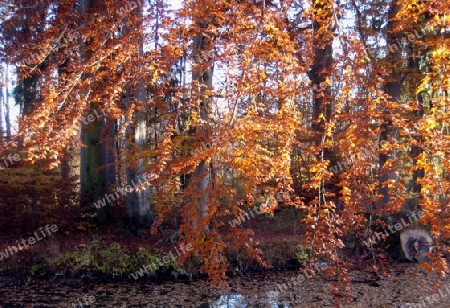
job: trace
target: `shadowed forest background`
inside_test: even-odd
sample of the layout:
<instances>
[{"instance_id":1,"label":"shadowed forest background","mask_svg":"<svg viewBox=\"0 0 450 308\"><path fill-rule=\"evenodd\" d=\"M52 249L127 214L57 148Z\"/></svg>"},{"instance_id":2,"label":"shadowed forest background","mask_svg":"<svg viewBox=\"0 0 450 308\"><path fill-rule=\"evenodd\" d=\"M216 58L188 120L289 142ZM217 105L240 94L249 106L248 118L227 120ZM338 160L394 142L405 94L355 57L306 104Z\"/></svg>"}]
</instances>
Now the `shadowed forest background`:
<instances>
[{"instance_id":1,"label":"shadowed forest background","mask_svg":"<svg viewBox=\"0 0 450 308\"><path fill-rule=\"evenodd\" d=\"M382 274L387 264L408 259L420 261L423 268L443 275L448 271L450 171L450 18L448 1L408 0L351 0L225 1L195 0L176 3L160 0L0 1L0 243L2 276L66 277L99 276L111 279L130 279L136 271L175 250L192 245L192 249L158 265L145 279L161 280L206 277L225 288L228 277L256 270L312 268L318 262L327 262L326 274L334 278L330 286L332 295L350 301L348 269L357 266ZM433 252L411 258L400 246L400 229L379 240L367 241L376 234L407 220L409 228L433 239ZM21 239L29 237L47 225L57 225L58 231L33 245L17 247ZM14 108L21 110L17 122L11 114ZM414 213L424 214L412 219Z\"/></svg>"}]
</instances>

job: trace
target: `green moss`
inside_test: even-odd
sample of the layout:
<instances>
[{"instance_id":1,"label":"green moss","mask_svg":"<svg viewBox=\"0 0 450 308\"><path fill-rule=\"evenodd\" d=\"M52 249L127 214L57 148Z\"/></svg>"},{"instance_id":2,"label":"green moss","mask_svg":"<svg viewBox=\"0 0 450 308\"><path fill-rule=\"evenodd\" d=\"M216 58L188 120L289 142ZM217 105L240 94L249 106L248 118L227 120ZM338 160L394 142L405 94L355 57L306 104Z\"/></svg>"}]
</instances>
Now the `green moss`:
<instances>
[{"instance_id":1,"label":"green moss","mask_svg":"<svg viewBox=\"0 0 450 308\"><path fill-rule=\"evenodd\" d=\"M92 273L97 274L107 274L115 277L120 276L124 276L137 270L146 264L152 263L157 257L149 252L148 250L142 247L135 253L129 253L123 250L120 244L116 243L112 243L108 247L104 248L99 247L98 242L95 241L88 245L84 244L78 245L76 249L62 253L55 257L47 259L46 263L52 267L52 271L61 273L65 275L70 274Z\"/></svg>"},{"instance_id":2,"label":"green moss","mask_svg":"<svg viewBox=\"0 0 450 308\"><path fill-rule=\"evenodd\" d=\"M306 247L300 244L297 244L296 249L297 249L296 256L296 257L299 262L299 263L303 263L309 259L308 250Z\"/></svg>"}]
</instances>

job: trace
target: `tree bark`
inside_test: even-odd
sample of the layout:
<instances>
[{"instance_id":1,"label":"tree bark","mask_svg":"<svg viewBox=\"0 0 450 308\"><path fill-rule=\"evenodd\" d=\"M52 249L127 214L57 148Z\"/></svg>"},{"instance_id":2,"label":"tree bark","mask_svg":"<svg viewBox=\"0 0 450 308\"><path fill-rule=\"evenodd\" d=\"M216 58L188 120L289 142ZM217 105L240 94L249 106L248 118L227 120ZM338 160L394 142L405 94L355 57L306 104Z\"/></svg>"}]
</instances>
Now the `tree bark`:
<instances>
[{"instance_id":1,"label":"tree bark","mask_svg":"<svg viewBox=\"0 0 450 308\"><path fill-rule=\"evenodd\" d=\"M192 72L193 87L197 87L193 91L195 99L199 99L199 104L198 109L200 118L202 121L202 125L199 129L199 134L203 135L204 140L208 140L210 132L209 125L209 116L210 108L208 99L204 92L212 88L213 84L213 74L212 59L203 57L202 53L211 49L211 40L204 32L207 27L206 25L199 25L200 33L193 38L193 53L194 61ZM196 216L193 221L193 229L198 230L198 222L207 215L208 208L207 203L208 194L207 189L209 185L211 169L206 160L202 160L197 166L193 174L188 177L188 187L193 188L190 203L195 207L199 207L195 210ZM205 229L208 228L206 224Z\"/></svg>"},{"instance_id":2,"label":"tree bark","mask_svg":"<svg viewBox=\"0 0 450 308\"><path fill-rule=\"evenodd\" d=\"M320 31L325 33L323 36L314 38L314 57L311 69L308 73L310 79L313 87L313 107L312 128L314 132L314 139L317 147L321 146L327 137L325 135L325 125L331 121L332 110L331 99L331 84L327 80L331 80L330 71L332 67L333 59L333 50L332 46L334 35L334 29L332 28L333 12L333 1L326 1L322 2L318 1L314 4L316 15L323 12L325 16L318 17L318 20L314 21L313 26L316 33ZM324 148L317 156L318 161L329 161L331 166L337 165L335 159L333 159L332 150L328 148ZM319 202L323 202L326 193L325 189L329 189L334 192L336 189L334 183L323 181L319 190ZM327 30L331 27L331 31Z\"/></svg>"},{"instance_id":3,"label":"tree bark","mask_svg":"<svg viewBox=\"0 0 450 308\"><path fill-rule=\"evenodd\" d=\"M91 103L90 109L88 114L83 115L81 131L81 140L84 146L81 148L80 159L80 199L82 207L89 206L101 200L106 201L105 205L95 209L96 213L96 221L100 223L107 223L110 219L110 202L115 201L110 199L105 200L105 196L108 192L108 187L114 183L109 183L107 177L107 173L104 168L107 162L105 152L105 141L102 135L102 131L105 126L105 120L102 111ZM81 9L84 14L88 14L87 9L95 4L95 0L81 0ZM83 60L89 58L89 54L84 50ZM89 116L94 116L94 121L90 122Z\"/></svg>"},{"instance_id":4,"label":"tree bark","mask_svg":"<svg viewBox=\"0 0 450 308\"><path fill-rule=\"evenodd\" d=\"M386 153L379 153L379 189L380 193L383 197L380 201L382 205L387 205L391 198L390 189L387 185L388 181L397 181L397 175L393 167L388 167L386 163L395 159L396 154L394 150L390 150ZM387 82L384 87L384 91L388 96L388 100L391 102L399 102L400 98L400 91L402 75L395 66L401 61L401 51L397 48L388 48L387 62L393 63L392 71ZM383 122L381 125L380 144L387 142L391 143L398 139L398 130L393 126L391 118L392 114L388 111L385 111ZM387 36L386 38L387 46L398 46L401 34L394 32L394 23L390 20L396 15L400 8L396 1L393 1L388 15L389 22L386 30Z\"/></svg>"},{"instance_id":5,"label":"tree bark","mask_svg":"<svg viewBox=\"0 0 450 308\"><path fill-rule=\"evenodd\" d=\"M314 130L322 135L324 132L325 121L329 121L331 117L331 105L329 99L331 95L330 87L323 88L321 86L330 75L323 72L326 71L330 68L333 62L332 53L332 40L323 48L317 47L315 49L314 61L311 69L308 74L314 88L313 120L312 127ZM321 113L326 120L320 118Z\"/></svg>"},{"instance_id":6,"label":"tree bark","mask_svg":"<svg viewBox=\"0 0 450 308\"><path fill-rule=\"evenodd\" d=\"M5 117L6 131L6 135L7 137L11 137L12 134L11 129L10 113L9 102L9 89L8 84L6 84L6 88L5 105ZM5 74L6 75L5 79L8 80L8 65L6 65L6 69Z\"/></svg>"},{"instance_id":7,"label":"tree bark","mask_svg":"<svg viewBox=\"0 0 450 308\"><path fill-rule=\"evenodd\" d=\"M0 138L3 138L4 134L4 125L3 121L4 113L3 109L5 105L5 98L4 91L3 87L7 88L7 80L5 79L5 75L3 69L5 67L2 62L0 65L0 84L4 85L1 87L0 88Z\"/></svg>"},{"instance_id":8,"label":"tree bark","mask_svg":"<svg viewBox=\"0 0 450 308\"><path fill-rule=\"evenodd\" d=\"M127 193L126 202L126 209L125 222L132 232L136 232L142 229L151 228L154 219L154 215L151 203L150 187L146 185L140 189ZM133 147L136 152L144 149L144 145L147 139L147 123L146 118L147 112L144 107L147 100L147 94L143 80L139 79L137 86L130 90L126 102L128 106L133 103L143 108L134 112L132 124L126 128L126 137L132 139L133 143L127 142L126 146L129 152ZM133 187L147 181L147 176L144 171L143 159L138 157L138 168L128 166L126 171L127 179L127 184ZM143 56L143 28L141 19L137 27L140 31L138 42L136 42L138 51L137 58ZM139 6L139 16L143 17L143 7ZM143 67L138 67L139 72Z\"/></svg>"},{"instance_id":9,"label":"tree bark","mask_svg":"<svg viewBox=\"0 0 450 308\"><path fill-rule=\"evenodd\" d=\"M431 260L425 255L429 252L432 252L432 246L433 241L431 236L429 232L424 229L418 228L408 228L403 230L400 234L401 248L403 254L407 260L421 262Z\"/></svg>"},{"instance_id":10,"label":"tree bark","mask_svg":"<svg viewBox=\"0 0 450 308\"><path fill-rule=\"evenodd\" d=\"M128 227L134 232L136 232L141 229L150 228L154 219L154 214L151 206L150 189L148 185L146 185L139 190L128 192L126 199L126 214L125 221ZM127 142L127 149L130 151L134 146L136 151L142 150L147 137L146 113L143 111L136 111L134 115L134 123L127 128L126 136L133 136L134 144ZM126 174L127 176L127 184L133 187L147 181L147 177L144 172L143 161L141 157L138 161L138 168L127 166ZM138 104L143 104L146 99L145 89L143 87L141 82L136 89L136 99ZM132 102L134 98L128 97L128 103Z\"/></svg>"}]
</instances>

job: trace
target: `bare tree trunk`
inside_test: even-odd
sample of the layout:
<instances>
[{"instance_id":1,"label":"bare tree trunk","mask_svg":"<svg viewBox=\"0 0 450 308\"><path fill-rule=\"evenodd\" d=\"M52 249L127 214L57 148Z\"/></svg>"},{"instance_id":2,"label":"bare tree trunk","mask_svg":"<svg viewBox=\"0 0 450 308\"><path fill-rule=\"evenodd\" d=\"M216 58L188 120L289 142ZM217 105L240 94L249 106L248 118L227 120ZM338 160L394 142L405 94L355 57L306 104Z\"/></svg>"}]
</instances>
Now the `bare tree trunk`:
<instances>
[{"instance_id":1,"label":"bare tree trunk","mask_svg":"<svg viewBox=\"0 0 450 308\"><path fill-rule=\"evenodd\" d=\"M6 135L7 137L11 137L11 124L10 117L9 98L9 91L8 82L6 83L5 108ZM8 81L8 65L6 64L5 76L5 80Z\"/></svg>"},{"instance_id":2,"label":"bare tree trunk","mask_svg":"<svg viewBox=\"0 0 450 308\"><path fill-rule=\"evenodd\" d=\"M77 153L76 148L69 146L64 149L64 155L61 160L61 172L60 172L62 179L68 180L68 179L79 174L79 171L76 170L81 166L76 166L76 161Z\"/></svg>"},{"instance_id":3,"label":"bare tree trunk","mask_svg":"<svg viewBox=\"0 0 450 308\"><path fill-rule=\"evenodd\" d=\"M92 205L100 200L104 200L105 196L108 192L108 187L110 183L107 182L106 170L101 168L106 165L106 159L102 137L102 130L103 124L101 119L97 119L88 125L83 125L81 136L82 142L85 146L81 150L80 175L82 200L81 198L82 206L87 206ZM110 200L106 200L106 204L96 209L97 215L97 221L101 223L106 223L110 217L109 212L110 204ZM95 113L95 108L90 110Z\"/></svg>"},{"instance_id":4,"label":"bare tree trunk","mask_svg":"<svg viewBox=\"0 0 450 308\"><path fill-rule=\"evenodd\" d=\"M105 171L105 177L109 187L116 184L117 168L115 163L117 152L115 139L116 133L116 122L113 120L104 118L106 119L103 119L105 127L107 127L108 132L105 136L105 141L103 147L103 151L104 159L106 164Z\"/></svg>"},{"instance_id":5,"label":"bare tree trunk","mask_svg":"<svg viewBox=\"0 0 450 308\"><path fill-rule=\"evenodd\" d=\"M126 223L130 229L134 232L144 228L150 228L154 219L154 214L151 205L150 190L148 184L141 189L132 192L128 192L126 200ZM134 117L133 124L128 127L127 130L126 136L131 136L133 134L134 144L127 143L128 150L131 150L134 145L136 151L142 150L147 137L146 112L144 111L136 111L133 116ZM138 168L127 167L126 173L127 177L127 184L134 188L147 181L147 177L144 172L143 161L141 157L138 162ZM135 99L137 105L144 104L146 100L146 92L141 83L136 88L136 95ZM128 103L132 103L134 98L128 97Z\"/></svg>"},{"instance_id":6,"label":"bare tree trunk","mask_svg":"<svg viewBox=\"0 0 450 308\"><path fill-rule=\"evenodd\" d=\"M0 88L0 138L3 138L4 134L4 130L3 115L4 117L3 106L5 105L5 101L4 86L6 89L7 85L7 81L5 79L4 67L3 63L0 63L0 84L4 85Z\"/></svg>"},{"instance_id":7,"label":"bare tree trunk","mask_svg":"<svg viewBox=\"0 0 450 308\"><path fill-rule=\"evenodd\" d=\"M108 186L113 183L108 183L105 169L101 169L106 165L106 157L104 149L102 134L102 130L105 120L102 116L102 111L91 104L91 108L88 114L83 116L83 121L81 132L81 140L84 145L81 149L80 158L80 178L81 206L91 206L102 199L106 203L102 206L96 208L96 220L101 223L105 223L109 221L110 217L109 209L111 200L109 199L105 200L105 196L108 192ZM81 0L81 10L86 14L89 7L93 6L95 0ZM94 121L89 120L93 115ZM86 53L84 58L90 57Z\"/></svg>"},{"instance_id":8,"label":"bare tree trunk","mask_svg":"<svg viewBox=\"0 0 450 308\"><path fill-rule=\"evenodd\" d=\"M126 204L126 213L125 222L132 231L136 232L141 229L150 228L154 219L154 214L151 205L151 199L149 186L147 185L141 188L143 189L135 190L127 193ZM145 107L134 112L132 124L126 128L126 134L127 138L132 137L135 144L127 143L126 146L130 151L133 146L136 151L142 150L147 139L147 125L146 118L147 112ZM135 187L147 181L147 176L144 172L143 159L139 157L138 168L128 167L126 171L128 185ZM127 102L129 107L133 102L137 106L144 106L147 101L147 93L142 80L139 80L138 85L128 93ZM138 52L137 57L143 56L143 29L141 20L138 26L141 32L138 42ZM143 16L143 7L139 6L139 16ZM143 67L138 67L139 72Z\"/></svg>"}]
</instances>

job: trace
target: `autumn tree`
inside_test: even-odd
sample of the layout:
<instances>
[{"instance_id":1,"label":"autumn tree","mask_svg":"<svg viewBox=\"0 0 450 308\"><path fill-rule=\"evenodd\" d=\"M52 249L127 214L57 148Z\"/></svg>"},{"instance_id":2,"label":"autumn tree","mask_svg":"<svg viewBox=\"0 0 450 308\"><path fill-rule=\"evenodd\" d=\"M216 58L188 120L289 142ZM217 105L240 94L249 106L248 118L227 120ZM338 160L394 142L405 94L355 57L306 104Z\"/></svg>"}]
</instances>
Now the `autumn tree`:
<instances>
[{"instance_id":1,"label":"autumn tree","mask_svg":"<svg viewBox=\"0 0 450 308\"><path fill-rule=\"evenodd\" d=\"M192 253L181 256L178 262L195 264L215 282L226 280L227 250L241 249L264 265L252 229L229 228L227 222L255 205L269 214L279 205L274 195L278 186L287 187L290 193L283 196L283 203L302 209L307 230L303 244L309 247L312 262L322 257L330 262L329 272L340 279L332 284L334 294L349 297L344 254L347 241L359 242L370 236L372 226L385 224L380 218L395 217L410 196L407 187L410 182L418 204L426 213L420 225L428 225L431 232L446 249L448 214L445 205L448 200L448 97L449 19L445 14L448 4L397 0L385 2L356 0L343 3L332 1L186 1L179 11L171 11L159 1L148 6L123 9L124 1L85 1L43 5L39 10L54 11L50 19L43 11L28 19L27 27L41 31L26 38L9 36L5 49L13 55L10 62L20 67L19 78L27 78L34 74L39 82L40 98L20 120L19 140L28 148L28 160L49 159L51 167L58 166L67 145L80 145L80 130L83 118L98 110L105 118L90 122L81 134L85 146L83 162L85 186L96 198L103 198L109 185L124 174L112 171L106 176L104 167L112 165L112 153L101 149L114 139L121 145L114 158L117 166L126 167L126 185L137 184L126 196L126 218L137 229L152 224L154 232L172 213L180 214L179 241L194 245ZM5 24L10 31L21 26L24 8L19 8ZM23 61L35 51L30 43L47 52L39 55L40 67ZM429 27L430 33L412 41L407 38L421 27ZM58 39L71 33L74 38L50 49ZM301 184L296 195L288 188L294 181ZM176 67L184 81L175 82L172 75ZM445 261L436 258L434 268L445 269Z\"/></svg>"},{"instance_id":2,"label":"autumn tree","mask_svg":"<svg viewBox=\"0 0 450 308\"><path fill-rule=\"evenodd\" d=\"M448 251L448 247L444 240L449 237L447 233L448 213L447 206L449 198L448 163L444 157L448 157L448 132L447 128L449 99L448 95L449 83L447 76L449 70L448 59L450 54L449 45L450 36L449 31L450 20L445 12L447 4L443 2L436 3L420 2L416 6L402 0L397 2L401 7L394 19L399 23L397 29L405 30L409 37L414 37L413 43L416 47L416 52L420 52L423 60L422 64L423 70L421 74L417 76L420 81L415 83L416 87L412 90L411 97L415 94L423 96L426 103L423 109L423 115L409 122L408 142L419 148L418 155L413 157L415 161L412 170L420 173L420 177L415 179L420 186L420 193L416 195L418 199L418 205L426 212L425 216L421 219L420 224L429 226L437 245L441 245L443 251ZM438 252L434 259L433 268L440 270L447 270L447 264ZM408 101L415 111L420 112L421 108L416 104L421 102L415 98ZM400 17L407 15L410 23L408 23ZM414 31L415 27L420 28L420 32Z\"/></svg>"}]
</instances>

